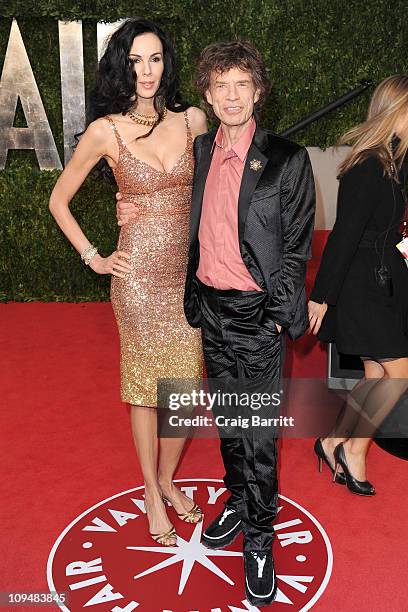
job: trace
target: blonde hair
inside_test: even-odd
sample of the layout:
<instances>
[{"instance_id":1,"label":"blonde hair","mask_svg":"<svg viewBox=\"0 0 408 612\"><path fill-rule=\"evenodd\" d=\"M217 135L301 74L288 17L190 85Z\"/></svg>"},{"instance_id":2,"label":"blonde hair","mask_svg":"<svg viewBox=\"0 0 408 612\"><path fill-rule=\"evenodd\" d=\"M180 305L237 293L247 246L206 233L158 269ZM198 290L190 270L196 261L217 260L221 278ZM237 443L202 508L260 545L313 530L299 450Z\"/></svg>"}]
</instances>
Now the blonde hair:
<instances>
[{"instance_id":1,"label":"blonde hair","mask_svg":"<svg viewBox=\"0 0 408 612\"><path fill-rule=\"evenodd\" d=\"M393 171L393 165L399 171L401 167L408 148L408 130L400 136L400 141L393 152L390 145L395 130L395 126L400 117L405 114L408 122L408 75L393 75L382 81L375 90L370 102L366 121L354 127L345 133L338 141L338 145L351 144L352 148L350 153L339 167L339 176L343 175L348 170L371 155L375 155L380 161L383 166L385 174L398 180L397 173Z\"/></svg>"}]
</instances>

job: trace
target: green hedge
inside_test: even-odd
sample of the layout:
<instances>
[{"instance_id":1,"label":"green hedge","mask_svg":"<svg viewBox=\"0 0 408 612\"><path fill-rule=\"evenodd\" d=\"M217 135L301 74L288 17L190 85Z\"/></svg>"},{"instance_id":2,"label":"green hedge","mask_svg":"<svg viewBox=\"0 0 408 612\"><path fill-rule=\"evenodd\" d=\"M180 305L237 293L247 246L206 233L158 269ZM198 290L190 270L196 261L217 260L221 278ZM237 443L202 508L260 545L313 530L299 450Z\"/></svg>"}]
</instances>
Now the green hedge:
<instances>
[{"instance_id":1,"label":"green hedge","mask_svg":"<svg viewBox=\"0 0 408 612\"><path fill-rule=\"evenodd\" d=\"M237 0L233 3L190 0L177 2L173 0L101 2L76 2L42 0L34 2L12 0L0 8L0 67L3 61L13 15L17 18L55 139L62 159L62 128L57 19L83 19L86 89L90 89L95 68L97 21L113 21L126 16L141 15L154 19L172 35L178 57L183 93L194 105L199 103L192 84L193 67L199 51L210 42L240 37L252 40L262 50L275 88L263 111L262 123L278 132L317 108L338 97L363 78L371 78L376 83L390 74L408 71L407 26L405 16L406 0L377 0L373 1L339 0L330 3L325 0L267 0ZM40 172L33 151L10 151L6 169L0 172L0 211L2 221L0 231L0 297L4 300L107 300L109 293L109 277L99 277L84 267L51 218L47 206L49 196L59 172ZM72 203L72 211L90 239L107 255L114 247L118 231L114 216L114 186L90 175ZM295 135L297 142L324 147L333 144L340 134L365 116L370 91L345 107ZM15 125L25 125L20 109Z\"/></svg>"}]
</instances>

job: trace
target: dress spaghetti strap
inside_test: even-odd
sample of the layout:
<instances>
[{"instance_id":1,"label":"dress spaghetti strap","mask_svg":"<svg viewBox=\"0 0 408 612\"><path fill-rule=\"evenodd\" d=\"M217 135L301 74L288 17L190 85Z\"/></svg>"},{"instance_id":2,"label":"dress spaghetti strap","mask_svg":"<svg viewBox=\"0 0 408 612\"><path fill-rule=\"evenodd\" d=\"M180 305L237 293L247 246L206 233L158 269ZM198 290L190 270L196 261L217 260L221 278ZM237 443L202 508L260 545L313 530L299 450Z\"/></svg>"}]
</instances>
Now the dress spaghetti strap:
<instances>
[{"instance_id":1,"label":"dress spaghetti strap","mask_svg":"<svg viewBox=\"0 0 408 612\"><path fill-rule=\"evenodd\" d=\"M114 132L119 146L124 146L123 140L122 139L113 120L110 116L106 115L103 118L107 120L110 125L111 128Z\"/></svg>"},{"instance_id":2,"label":"dress spaghetti strap","mask_svg":"<svg viewBox=\"0 0 408 612\"><path fill-rule=\"evenodd\" d=\"M193 139L192 136L188 114L187 110L182 114L184 114L185 124L186 122L187 136L187 140L190 144L191 143Z\"/></svg>"}]
</instances>

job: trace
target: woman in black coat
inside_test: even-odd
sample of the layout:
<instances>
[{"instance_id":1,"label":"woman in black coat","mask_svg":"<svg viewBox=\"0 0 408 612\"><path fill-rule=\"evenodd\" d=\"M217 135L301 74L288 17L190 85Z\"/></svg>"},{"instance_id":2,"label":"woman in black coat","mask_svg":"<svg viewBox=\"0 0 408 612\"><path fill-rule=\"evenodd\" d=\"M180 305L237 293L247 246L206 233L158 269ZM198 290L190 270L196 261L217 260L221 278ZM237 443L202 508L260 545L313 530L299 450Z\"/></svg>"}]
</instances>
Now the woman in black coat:
<instances>
[{"instance_id":1,"label":"woman in black coat","mask_svg":"<svg viewBox=\"0 0 408 612\"><path fill-rule=\"evenodd\" d=\"M352 492L364 495L374 495L375 489L366 479L366 457L372 435L408 386L408 264L396 246L402 239L401 231L406 227L405 167L404 161L408 147L408 76L398 75L385 79L376 89L370 104L367 120L343 136L339 144L352 143L351 152L341 166L336 221L326 245L309 304L310 329L323 341L336 343L337 352L361 356L366 376L353 388L343 418L328 438L316 440L315 449L320 465L324 460L334 473L334 480L346 484Z\"/></svg>"}]
</instances>

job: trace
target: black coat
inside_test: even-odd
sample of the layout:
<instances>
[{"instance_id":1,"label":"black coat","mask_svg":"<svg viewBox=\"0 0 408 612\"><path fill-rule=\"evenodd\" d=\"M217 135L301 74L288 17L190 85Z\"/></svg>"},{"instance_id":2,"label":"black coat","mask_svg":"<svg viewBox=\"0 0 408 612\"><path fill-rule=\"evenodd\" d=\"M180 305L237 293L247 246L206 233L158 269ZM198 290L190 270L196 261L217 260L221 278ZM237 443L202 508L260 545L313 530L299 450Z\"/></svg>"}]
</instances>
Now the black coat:
<instances>
[{"instance_id":1,"label":"black coat","mask_svg":"<svg viewBox=\"0 0 408 612\"><path fill-rule=\"evenodd\" d=\"M336 221L327 243L311 295L311 299L320 303L326 302L329 307L318 336L321 341L335 341L337 350L343 353L386 358L408 357L408 268L395 245L402 239L398 229L404 212L404 199L399 185L383 174L383 168L378 158L372 156L352 168L340 179ZM391 278L389 290L380 287L376 282L375 269L383 263L387 267Z\"/></svg>"},{"instance_id":2,"label":"black coat","mask_svg":"<svg viewBox=\"0 0 408 612\"><path fill-rule=\"evenodd\" d=\"M308 326L307 305L304 287L306 268L306 261L310 258L315 206L315 193L313 176L308 154L305 148L272 134L257 126L247 157L242 178L238 204L238 224L240 252L244 263L256 282L268 295L264 316L287 330L290 337L295 338L302 334ZM217 130L200 136L194 141L195 168L190 228L189 254L184 303L186 318L191 326L200 327L200 304L199 287L196 277L199 260L199 246L198 235L205 184L211 162L211 151Z\"/></svg>"}]
</instances>

